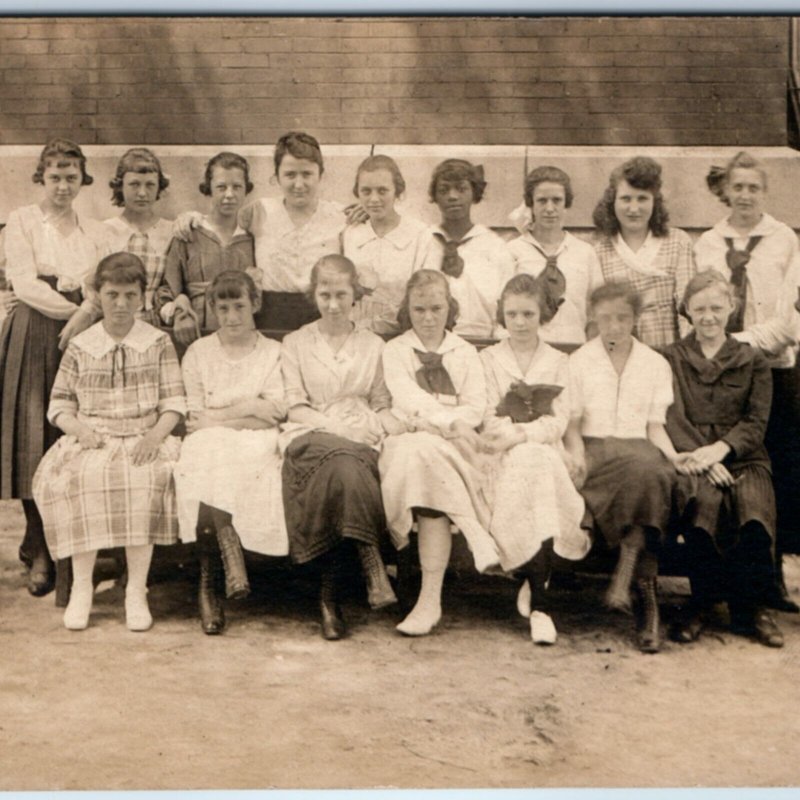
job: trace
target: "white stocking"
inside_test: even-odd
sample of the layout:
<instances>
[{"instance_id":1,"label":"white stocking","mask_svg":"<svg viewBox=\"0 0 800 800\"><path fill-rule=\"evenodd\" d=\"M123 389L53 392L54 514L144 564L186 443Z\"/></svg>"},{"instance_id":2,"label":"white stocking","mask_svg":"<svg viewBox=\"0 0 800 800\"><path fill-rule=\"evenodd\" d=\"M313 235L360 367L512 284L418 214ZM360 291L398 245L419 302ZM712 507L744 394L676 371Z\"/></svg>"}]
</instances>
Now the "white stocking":
<instances>
[{"instance_id":1,"label":"white stocking","mask_svg":"<svg viewBox=\"0 0 800 800\"><path fill-rule=\"evenodd\" d=\"M71 557L73 578L69 601L63 617L65 628L72 630L82 630L87 627L93 599L93 574L97 550L75 554Z\"/></svg>"}]
</instances>

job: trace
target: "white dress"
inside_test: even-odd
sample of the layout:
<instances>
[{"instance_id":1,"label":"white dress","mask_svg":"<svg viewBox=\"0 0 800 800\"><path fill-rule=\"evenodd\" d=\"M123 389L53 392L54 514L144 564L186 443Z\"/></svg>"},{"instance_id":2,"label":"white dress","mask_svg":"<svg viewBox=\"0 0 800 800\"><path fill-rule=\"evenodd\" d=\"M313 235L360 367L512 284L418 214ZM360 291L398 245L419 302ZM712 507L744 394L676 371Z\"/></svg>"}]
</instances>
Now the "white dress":
<instances>
[{"instance_id":1,"label":"white dress","mask_svg":"<svg viewBox=\"0 0 800 800\"><path fill-rule=\"evenodd\" d=\"M476 568L481 572L499 563L498 550L489 533L489 508L483 493L480 467L482 462L469 448L452 439L422 431L386 437L379 461L381 487L389 530L396 547L400 550L407 545L415 507L432 509L445 513L464 535L473 556ZM422 365L415 351L427 350L412 329L386 344L383 357L385 381L392 396L392 410L399 418L420 417L445 431L453 421L461 420L476 429L483 418L486 404L485 379L477 349L449 331L437 350L456 390L456 396L430 394L417 384L416 374Z\"/></svg>"},{"instance_id":2,"label":"white dress","mask_svg":"<svg viewBox=\"0 0 800 800\"><path fill-rule=\"evenodd\" d=\"M195 541L199 502L232 514L232 523L245 549L267 555L280 556L288 554L288 544L282 499L281 462L277 446L278 428L239 430L220 426L201 429L185 437L175 475L181 541ZM285 401L279 361L280 344L259 335L254 350L242 359L232 360L226 354L216 333L195 341L186 352L182 366L190 413L224 408L247 399L260 398L272 400L285 412Z\"/></svg>"},{"instance_id":3,"label":"white dress","mask_svg":"<svg viewBox=\"0 0 800 800\"><path fill-rule=\"evenodd\" d=\"M492 511L490 531L500 549L502 567L508 571L519 568L535 556L546 539L552 537L556 555L575 560L584 558L592 543L580 524L584 514L584 503L571 480L561 454L563 447L561 441L569 419L568 385L569 381L568 357L541 340L526 373L522 373L508 339L481 352L486 375L488 405L484 426L486 430L500 432L515 425L508 416L497 417L497 407L513 383L520 381L530 386L544 384L564 387L553 401L552 412L533 421L520 424L528 439L494 458L486 475L487 493Z\"/></svg>"}]
</instances>

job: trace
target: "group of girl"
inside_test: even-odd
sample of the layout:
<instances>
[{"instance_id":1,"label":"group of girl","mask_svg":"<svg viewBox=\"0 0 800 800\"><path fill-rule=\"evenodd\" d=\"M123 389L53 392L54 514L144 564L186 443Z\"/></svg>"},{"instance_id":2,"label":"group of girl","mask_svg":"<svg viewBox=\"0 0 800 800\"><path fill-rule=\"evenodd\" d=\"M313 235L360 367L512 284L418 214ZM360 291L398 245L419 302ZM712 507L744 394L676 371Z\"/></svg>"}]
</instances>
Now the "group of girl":
<instances>
[{"instance_id":1,"label":"group of girl","mask_svg":"<svg viewBox=\"0 0 800 800\"><path fill-rule=\"evenodd\" d=\"M463 533L478 569L520 576L518 603L536 644L556 641L546 589L555 558L582 559L595 532L621 554L605 599L612 608L630 609L632 581L639 600L638 645L645 652L657 652L661 639L656 588L659 549L671 535L685 540L693 596L672 634L679 642L696 640L714 603L728 600L732 627L774 647L783 641L768 608L796 611L783 586L780 555L796 547L798 461L790 445L800 425L800 391L795 370L800 259L795 233L763 211L767 177L761 165L743 152L709 175L709 185L732 211L692 247L688 235L668 226L658 163L639 156L615 169L594 216L599 236L594 247L563 230L573 195L569 177L557 167L535 168L524 180L524 205L511 215L521 234L509 244L471 217L487 186L481 168L459 158L442 162L432 174L429 195L441 212L441 225L429 227L400 214L395 205L406 185L394 160L371 156L357 169L354 207L346 209L318 197L324 160L314 137L296 132L282 136L275 148L275 177L283 197L244 204L253 188L246 159L222 152L208 162L199 191L210 198L210 213L184 212L174 224L160 218L154 206L169 183L155 154L137 147L123 155L110 188L123 214L103 224L77 217L71 202L90 178L79 146L59 139L45 146L33 180L44 185L43 202L11 212L4 232L8 293L0 352L0 498L22 498L27 525L19 556L29 568L28 591L44 595L53 587L54 558L72 558L73 584L63 623L76 631L89 625L95 556L101 548L126 547L126 620L131 631L151 627L146 585L153 545L195 540L200 562L200 615L206 634L225 627L222 597L243 597L250 589L242 548L311 565L319 576L322 635L337 640L346 631L337 599L348 549L357 555L374 609L396 602L381 553L385 531L399 550L417 533L422 585L416 604L397 627L405 635L425 635L437 626L453 531ZM500 340L480 352L461 336ZM257 330L289 331L280 345ZM171 434L185 417L184 442Z\"/></svg>"}]
</instances>

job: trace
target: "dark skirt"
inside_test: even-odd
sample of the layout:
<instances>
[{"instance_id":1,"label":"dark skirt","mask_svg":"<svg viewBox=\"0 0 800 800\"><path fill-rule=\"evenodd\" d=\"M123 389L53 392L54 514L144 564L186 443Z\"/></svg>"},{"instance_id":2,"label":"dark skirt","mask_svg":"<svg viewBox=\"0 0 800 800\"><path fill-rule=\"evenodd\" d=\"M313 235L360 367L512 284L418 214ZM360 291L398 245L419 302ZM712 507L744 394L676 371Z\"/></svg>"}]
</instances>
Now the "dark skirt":
<instances>
[{"instance_id":1,"label":"dark skirt","mask_svg":"<svg viewBox=\"0 0 800 800\"><path fill-rule=\"evenodd\" d=\"M680 520L680 529L700 529L709 535L719 552L725 552L737 545L742 529L749 524L757 523L763 528L770 541L774 541L776 519L775 500L769 471L762 465L752 464L729 468L737 483L729 489L718 489L704 476L678 475L675 493L676 510Z\"/></svg>"},{"instance_id":2,"label":"dark skirt","mask_svg":"<svg viewBox=\"0 0 800 800\"><path fill-rule=\"evenodd\" d=\"M320 318L318 311L309 299L302 293L275 292L263 291L262 296L262 306L255 315L256 327L261 330L293 331Z\"/></svg>"},{"instance_id":3,"label":"dark skirt","mask_svg":"<svg viewBox=\"0 0 800 800\"><path fill-rule=\"evenodd\" d=\"M31 486L33 475L44 453L54 444L61 433L45 419L51 391L62 355L58 348L58 337L66 321L52 319L20 302L5 320L0 336L0 499L32 499ZM72 302L80 303L79 291L63 295ZM55 285L55 278L46 280L51 286Z\"/></svg>"},{"instance_id":4,"label":"dark skirt","mask_svg":"<svg viewBox=\"0 0 800 800\"><path fill-rule=\"evenodd\" d=\"M798 364L792 369L773 369L773 396L769 421L765 437L765 443L772 465L772 475L777 511L777 548L779 552L800 553L800 358Z\"/></svg>"},{"instance_id":5,"label":"dark skirt","mask_svg":"<svg viewBox=\"0 0 800 800\"><path fill-rule=\"evenodd\" d=\"M609 547L617 546L626 530L633 526L652 529L661 538L667 532L670 516L672 496L676 473L666 457L647 439L585 438L587 469L587 477L581 492L598 528Z\"/></svg>"},{"instance_id":6,"label":"dark skirt","mask_svg":"<svg viewBox=\"0 0 800 800\"><path fill-rule=\"evenodd\" d=\"M282 468L283 496L291 558L296 563L306 563L334 548L345 538L377 546L386 525L380 490L377 452L369 447L325 432L312 432L300 436L291 442L286 452Z\"/></svg>"}]
</instances>

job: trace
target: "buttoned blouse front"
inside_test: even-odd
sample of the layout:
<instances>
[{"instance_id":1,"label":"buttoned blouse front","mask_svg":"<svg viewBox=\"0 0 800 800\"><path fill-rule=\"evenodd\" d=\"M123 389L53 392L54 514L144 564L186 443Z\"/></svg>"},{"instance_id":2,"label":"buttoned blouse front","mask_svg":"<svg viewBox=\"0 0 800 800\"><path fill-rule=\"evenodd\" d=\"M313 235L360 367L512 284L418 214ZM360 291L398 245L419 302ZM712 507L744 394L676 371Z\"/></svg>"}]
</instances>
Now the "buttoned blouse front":
<instances>
[{"instance_id":1,"label":"buttoned blouse front","mask_svg":"<svg viewBox=\"0 0 800 800\"><path fill-rule=\"evenodd\" d=\"M599 337L595 337L569 356L569 388L572 419L581 420L581 434L587 437L647 438L647 423L665 423L667 410L673 401L672 373L667 361L653 350L634 338L632 348L622 373L618 375Z\"/></svg>"},{"instance_id":2,"label":"buttoned blouse front","mask_svg":"<svg viewBox=\"0 0 800 800\"><path fill-rule=\"evenodd\" d=\"M501 328L496 321L496 308L502 289L514 273L514 260L504 240L485 226L476 224L466 233L458 250L458 255L464 260L464 269L459 277L448 276L451 293L458 302L460 310L454 332L460 335L490 338ZM422 255L417 267L441 271L444 247L440 239L433 234L438 233L447 241L451 237L439 226L432 226L425 238L427 242L421 251Z\"/></svg>"},{"instance_id":3,"label":"buttoned blouse front","mask_svg":"<svg viewBox=\"0 0 800 800\"><path fill-rule=\"evenodd\" d=\"M746 267L747 291L744 313L744 331L733 334L737 340L751 344L763 350L768 357L771 366L786 368L793 366L796 359L799 319L793 303L797 300L800 281L800 251L796 234L791 229L768 214L763 214L761 221L744 237L734 230L726 218L700 236L694 248L698 271L715 269L729 279L730 271L726 262L727 238L732 239L735 249L744 250L751 236L763 236L751 253L750 260Z\"/></svg>"},{"instance_id":4,"label":"buttoned blouse front","mask_svg":"<svg viewBox=\"0 0 800 800\"><path fill-rule=\"evenodd\" d=\"M557 444L563 436L568 424L570 413L568 356L540 340L526 372L521 370L509 340L506 339L483 350L481 356L485 371L488 400L484 425L488 431L499 430L515 425L509 417L498 417L496 413L497 406L505 396L513 382L523 382L529 386L544 384L562 386L562 392L552 401L552 412L528 423L518 423L525 432L528 441L546 444Z\"/></svg>"},{"instance_id":5,"label":"buttoned blouse front","mask_svg":"<svg viewBox=\"0 0 800 800\"><path fill-rule=\"evenodd\" d=\"M398 331L396 315L405 293L406 284L420 258L420 250L425 242L423 235L428 228L423 222L407 216L402 216L397 227L382 236L376 233L369 222L347 227L343 235L343 254L352 260L356 266L363 284L373 290L363 298L354 307L353 319L359 327L366 327L378 333L393 333Z\"/></svg>"},{"instance_id":6,"label":"buttoned blouse front","mask_svg":"<svg viewBox=\"0 0 800 800\"><path fill-rule=\"evenodd\" d=\"M586 341L585 331L588 319L588 303L591 293L604 282L599 260L594 247L566 231L563 240L554 254L557 258L557 265L565 277L566 283L564 301L553 319L540 327L539 335L546 343L581 344ZM521 236L509 242L508 247L515 261L515 272L538 276L546 266L547 260L544 249L530 231L525 231Z\"/></svg>"},{"instance_id":7,"label":"buttoned blouse front","mask_svg":"<svg viewBox=\"0 0 800 800\"><path fill-rule=\"evenodd\" d=\"M345 226L345 219L342 208L338 203L320 200L314 214L300 226L296 226L289 215L282 198L263 198L242 211L240 217L244 226L254 235L256 266L263 272L262 289L266 291L299 293L308 290L312 267L321 256L341 252L340 236Z\"/></svg>"},{"instance_id":8,"label":"buttoned blouse front","mask_svg":"<svg viewBox=\"0 0 800 800\"><path fill-rule=\"evenodd\" d=\"M428 352L412 328L387 343L383 355L383 364L386 383L392 398L392 410L399 417L418 416L444 430L456 421L461 419L474 429L482 422L486 406L486 389L483 368L476 348L453 333L448 331L438 349L434 352L442 356L442 365L449 375L456 391L455 399L450 396L439 397L426 391L418 384L416 375L422 364L414 350Z\"/></svg>"}]
</instances>

